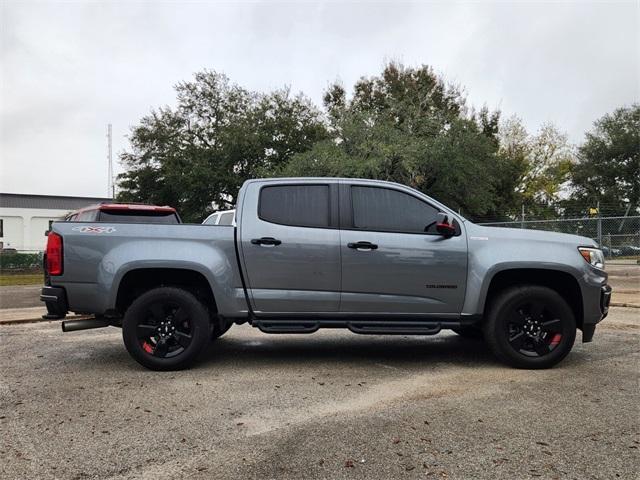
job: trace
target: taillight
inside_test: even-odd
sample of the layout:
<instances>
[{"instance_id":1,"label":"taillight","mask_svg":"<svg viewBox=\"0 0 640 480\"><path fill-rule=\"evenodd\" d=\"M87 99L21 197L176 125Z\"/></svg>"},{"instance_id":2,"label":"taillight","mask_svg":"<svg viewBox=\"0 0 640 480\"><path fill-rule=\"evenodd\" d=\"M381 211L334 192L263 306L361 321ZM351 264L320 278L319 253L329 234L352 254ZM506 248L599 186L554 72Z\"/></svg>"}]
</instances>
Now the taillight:
<instances>
[{"instance_id":1,"label":"taillight","mask_svg":"<svg viewBox=\"0 0 640 480\"><path fill-rule=\"evenodd\" d=\"M49 275L61 275L63 271L63 251L62 238L58 233L50 232L48 236L46 252L47 258L47 271Z\"/></svg>"}]
</instances>

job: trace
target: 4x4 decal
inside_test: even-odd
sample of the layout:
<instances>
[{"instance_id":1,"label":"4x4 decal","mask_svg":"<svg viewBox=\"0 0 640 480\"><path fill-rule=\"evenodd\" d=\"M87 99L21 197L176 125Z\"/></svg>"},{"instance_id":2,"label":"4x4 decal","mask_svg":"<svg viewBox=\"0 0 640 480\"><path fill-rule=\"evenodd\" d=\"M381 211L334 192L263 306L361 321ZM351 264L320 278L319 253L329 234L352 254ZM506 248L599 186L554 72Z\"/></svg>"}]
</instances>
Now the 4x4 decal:
<instances>
[{"instance_id":1,"label":"4x4 decal","mask_svg":"<svg viewBox=\"0 0 640 480\"><path fill-rule=\"evenodd\" d=\"M72 231L77 231L83 233L94 233L98 234L107 233L112 233L116 231L116 227L104 226L81 226L77 227L73 227Z\"/></svg>"}]
</instances>

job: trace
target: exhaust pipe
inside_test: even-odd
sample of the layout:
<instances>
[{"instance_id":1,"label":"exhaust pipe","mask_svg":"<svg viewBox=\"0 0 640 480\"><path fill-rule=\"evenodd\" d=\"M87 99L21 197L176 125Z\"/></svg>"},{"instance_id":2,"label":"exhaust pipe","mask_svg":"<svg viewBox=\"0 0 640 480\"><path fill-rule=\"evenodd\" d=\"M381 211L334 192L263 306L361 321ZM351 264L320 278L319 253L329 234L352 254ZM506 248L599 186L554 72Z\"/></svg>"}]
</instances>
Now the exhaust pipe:
<instances>
[{"instance_id":1,"label":"exhaust pipe","mask_svg":"<svg viewBox=\"0 0 640 480\"><path fill-rule=\"evenodd\" d=\"M77 320L68 320L62 322L62 332L69 332L90 329L101 328L110 326L110 322L104 318L89 318L91 319Z\"/></svg>"}]
</instances>

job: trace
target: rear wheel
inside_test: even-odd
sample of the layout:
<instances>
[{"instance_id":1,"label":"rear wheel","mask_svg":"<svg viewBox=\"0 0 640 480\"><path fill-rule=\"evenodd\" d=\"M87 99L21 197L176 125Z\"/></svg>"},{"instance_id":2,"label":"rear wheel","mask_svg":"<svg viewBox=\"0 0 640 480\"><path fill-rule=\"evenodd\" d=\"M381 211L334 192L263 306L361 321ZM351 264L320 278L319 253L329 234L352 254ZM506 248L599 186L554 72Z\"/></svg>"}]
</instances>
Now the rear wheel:
<instances>
[{"instance_id":1,"label":"rear wheel","mask_svg":"<svg viewBox=\"0 0 640 480\"><path fill-rule=\"evenodd\" d=\"M186 368L194 362L207 344L209 335L209 316L205 307L189 292L175 287L160 287L144 293L134 301L125 314L122 326L123 339L127 350L138 363L152 370L176 370Z\"/></svg>"},{"instance_id":2,"label":"rear wheel","mask_svg":"<svg viewBox=\"0 0 640 480\"><path fill-rule=\"evenodd\" d=\"M566 357L574 344L576 333L576 323L572 310L563 298L556 292L546 287L527 285L508 289L501 293L492 303L484 326L484 336L493 353L504 362L518 368L538 369L551 367Z\"/></svg>"}]
</instances>

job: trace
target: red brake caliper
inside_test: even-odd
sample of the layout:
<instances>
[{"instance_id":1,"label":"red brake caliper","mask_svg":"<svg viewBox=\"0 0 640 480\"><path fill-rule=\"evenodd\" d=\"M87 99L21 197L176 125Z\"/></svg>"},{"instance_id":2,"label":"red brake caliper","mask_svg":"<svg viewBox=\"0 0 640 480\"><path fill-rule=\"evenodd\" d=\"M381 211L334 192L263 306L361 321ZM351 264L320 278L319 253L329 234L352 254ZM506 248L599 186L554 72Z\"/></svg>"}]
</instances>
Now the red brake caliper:
<instances>
[{"instance_id":1,"label":"red brake caliper","mask_svg":"<svg viewBox=\"0 0 640 480\"><path fill-rule=\"evenodd\" d=\"M562 335L559 333L555 333L551 340L550 345L551 346L557 346L560 342L562 338Z\"/></svg>"},{"instance_id":2,"label":"red brake caliper","mask_svg":"<svg viewBox=\"0 0 640 480\"><path fill-rule=\"evenodd\" d=\"M150 344L148 342L144 341L142 345L143 349L148 353L152 355L154 351L154 347Z\"/></svg>"}]
</instances>

